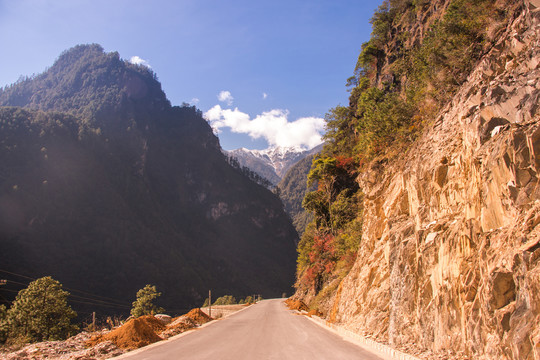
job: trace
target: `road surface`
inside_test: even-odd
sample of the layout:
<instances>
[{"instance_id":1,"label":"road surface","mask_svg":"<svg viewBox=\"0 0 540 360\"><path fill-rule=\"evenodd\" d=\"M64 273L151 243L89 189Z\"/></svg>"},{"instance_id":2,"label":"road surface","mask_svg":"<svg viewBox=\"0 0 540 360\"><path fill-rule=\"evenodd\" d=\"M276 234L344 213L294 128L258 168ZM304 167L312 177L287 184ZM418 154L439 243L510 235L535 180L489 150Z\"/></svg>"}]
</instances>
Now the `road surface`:
<instances>
[{"instance_id":1,"label":"road surface","mask_svg":"<svg viewBox=\"0 0 540 360\"><path fill-rule=\"evenodd\" d=\"M362 360L381 360L383 359L327 330L307 319L288 310L281 299L275 300L266 300L224 319L210 324L202 329L192 331L180 337L161 342L147 349L130 354L122 355L120 359L139 360L172 360L176 359L189 360L204 360L211 359L224 360L231 359L238 360L247 359L303 360L334 359L345 360L349 359Z\"/></svg>"}]
</instances>

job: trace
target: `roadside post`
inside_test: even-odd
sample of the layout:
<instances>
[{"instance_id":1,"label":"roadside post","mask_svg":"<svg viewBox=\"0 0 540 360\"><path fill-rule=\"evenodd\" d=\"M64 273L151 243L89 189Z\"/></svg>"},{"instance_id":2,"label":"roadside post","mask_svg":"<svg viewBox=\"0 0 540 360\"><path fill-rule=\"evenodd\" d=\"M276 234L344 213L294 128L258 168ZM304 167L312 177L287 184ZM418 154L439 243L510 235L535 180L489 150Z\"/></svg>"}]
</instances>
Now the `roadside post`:
<instances>
[{"instance_id":1,"label":"roadside post","mask_svg":"<svg viewBox=\"0 0 540 360\"><path fill-rule=\"evenodd\" d=\"M208 315L211 319L211 307L212 303L211 299L212 301L211 294L211 290L209 290L209 313Z\"/></svg>"}]
</instances>

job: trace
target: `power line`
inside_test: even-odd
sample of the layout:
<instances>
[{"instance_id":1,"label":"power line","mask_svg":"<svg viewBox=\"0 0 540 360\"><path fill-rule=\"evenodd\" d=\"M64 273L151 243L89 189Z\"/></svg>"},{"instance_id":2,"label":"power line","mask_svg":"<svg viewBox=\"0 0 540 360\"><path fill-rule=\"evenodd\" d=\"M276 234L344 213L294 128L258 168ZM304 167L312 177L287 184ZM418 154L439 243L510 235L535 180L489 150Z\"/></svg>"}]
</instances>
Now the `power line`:
<instances>
[{"instance_id":1,"label":"power line","mask_svg":"<svg viewBox=\"0 0 540 360\"><path fill-rule=\"evenodd\" d=\"M95 301L97 302L124 307L131 308L131 306L125 303L119 303L97 299L86 297L71 294L67 295L70 297L79 298L85 300ZM20 285L26 286L30 285L27 283L23 283L11 280L7 280L8 283L12 283Z\"/></svg>"},{"instance_id":2,"label":"power line","mask_svg":"<svg viewBox=\"0 0 540 360\"><path fill-rule=\"evenodd\" d=\"M125 304L126 303L119 300L103 296L97 295L87 292L80 290L70 288L66 287L63 287L63 289L88 295L98 298L100 298L110 300L113 302ZM96 299L96 300L101 301L101 300Z\"/></svg>"},{"instance_id":3,"label":"power line","mask_svg":"<svg viewBox=\"0 0 540 360\"><path fill-rule=\"evenodd\" d=\"M96 306L101 306L115 308L119 308L130 309L131 307L123 305L110 304L96 303L98 302L83 301L70 299L70 303L71 302ZM16 290L3 288L2 290L14 293L19 293L20 291L21 290Z\"/></svg>"},{"instance_id":4,"label":"power line","mask_svg":"<svg viewBox=\"0 0 540 360\"><path fill-rule=\"evenodd\" d=\"M130 309L130 307L115 305L102 304L90 302L81 301L77 300L69 300L72 302L83 304L93 305L96 306L100 306L116 308L125 308Z\"/></svg>"},{"instance_id":5,"label":"power line","mask_svg":"<svg viewBox=\"0 0 540 360\"><path fill-rule=\"evenodd\" d=\"M131 308L131 306L124 303L125 304L122 304L95 299L69 294L69 297L72 297L81 299L86 300L91 300L100 303L111 305L118 306L118 307Z\"/></svg>"},{"instance_id":6,"label":"power line","mask_svg":"<svg viewBox=\"0 0 540 360\"><path fill-rule=\"evenodd\" d=\"M122 304L122 306L129 306L124 304L126 304L126 303L120 300L114 299L109 297L97 295L84 291L76 289L66 287L62 285L63 289L84 294L98 298L109 300L109 302L114 302L120 304ZM37 279L30 277L29 277L25 275L19 274L12 272L6 270L0 269L0 272L2 272L13 275L17 276L34 281ZM95 299L91 300L101 301L103 300ZM26 285L28 284L23 284ZM74 296L76 295L71 295Z\"/></svg>"},{"instance_id":7,"label":"power line","mask_svg":"<svg viewBox=\"0 0 540 360\"><path fill-rule=\"evenodd\" d=\"M0 272L2 272L17 276L25 278L31 280L36 280L36 279L23 275L14 273L12 272L0 269Z\"/></svg>"},{"instance_id":8,"label":"power line","mask_svg":"<svg viewBox=\"0 0 540 360\"><path fill-rule=\"evenodd\" d=\"M19 293L20 290L15 290L3 288L3 289L1 290L15 293Z\"/></svg>"},{"instance_id":9,"label":"power line","mask_svg":"<svg viewBox=\"0 0 540 360\"><path fill-rule=\"evenodd\" d=\"M114 308L120 308L131 309L131 305L129 305L125 302L119 300L104 296L94 294L84 291L76 289L66 287L62 285L63 289L95 297L94 299L77 295L69 294L69 297L72 297L84 300L88 300L92 302L81 301L70 299L70 301L78 303L92 305L109 307ZM0 272L2 272L34 281L37 279L24 275L11 272L6 270L0 269ZM166 311L171 312L182 313L192 310L190 309L169 309ZM29 284L27 283L23 283L11 280L8 280L8 283L13 283L26 286ZM2 290L18 293L18 291L9 289L2 288ZM98 299L107 299L108 301Z\"/></svg>"},{"instance_id":10,"label":"power line","mask_svg":"<svg viewBox=\"0 0 540 360\"><path fill-rule=\"evenodd\" d=\"M26 286L29 284L27 283L21 283L16 281L10 280L4 280L6 284L7 283L12 283Z\"/></svg>"},{"instance_id":11,"label":"power line","mask_svg":"<svg viewBox=\"0 0 540 360\"><path fill-rule=\"evenodd\" d=\"M79 298L84 300L88 300L106 304L119 306L124 307L131 308L131 306L130 306L125 303L119 303L107 301L96 299L74 295L70 293L68 296L71 297ZM29 284L27 283L23 283L12 280L7 280L8 283L18 284L19 285L28 286Z\"/></svg>"}]
</instances>

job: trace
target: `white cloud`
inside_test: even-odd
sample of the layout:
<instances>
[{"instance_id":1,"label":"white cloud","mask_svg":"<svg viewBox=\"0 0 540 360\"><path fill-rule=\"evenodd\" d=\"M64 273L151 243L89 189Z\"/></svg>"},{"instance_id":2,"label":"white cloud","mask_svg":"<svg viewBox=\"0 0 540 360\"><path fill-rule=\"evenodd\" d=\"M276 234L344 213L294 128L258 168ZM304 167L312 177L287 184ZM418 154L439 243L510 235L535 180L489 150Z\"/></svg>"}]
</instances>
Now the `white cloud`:
<instances>
[{"instance_id":1,"label":"white cloud","mask_svg":"<svg viewBox=\"0 0 540 360\"><path fill-rule=\"evenodd\" d=\"M236 109L222 109L220 105L216 105L209 110L204 115L216 132L225 127L230 128L232 132L248 134L251 138L255 139L264 138L271 146L312 148L322 143L321 134L325 126L325 119L312 117L301 118L291 122L288 121L288 111L276 109L258 115L253 119L247 114Z\"/></svg>"},{"instance_id":2,"label":"white cloud","mask_svg":"<svg viewBox=\"0 0 540 360\"><path fill-rule=\"evenodd\" d=\"M195 97L196 98L192 98L190 102L192 105L197 105L200 101L200 99Z\"/></svg>"},{"instance_id":3,"label":"white cloud","mask_svg":"<svg viewBox=\"0 0 540 360\"><path fill-rule=\"evenodd\" d=\"M220 102L224 102L225 103L229 106L232 105L234 99L230 92L228 91L221 91L217 97Z\"/></svg>"},{"instance_id":4,"label":"white cloud","mask_svg":"<svg viewBox=\"0 0 540 360\"><path fill-rule=\"evenodd\" d=\"M129 62L133 64L147 66L145 67L151 68L150 63L149 65L148 61L143 59L138 56L132 56L129 61Z\"/></svg>"},{"instance_id":5,"label":"white cloud","mask_svg":"<svg viewBox=\"0 0 540 360\"><path fill-rule=\"evenodd\" d=\"M266 99L268 96L268 94L263 92L262 97L264 99Z\"/></svg>"}]
</instances>

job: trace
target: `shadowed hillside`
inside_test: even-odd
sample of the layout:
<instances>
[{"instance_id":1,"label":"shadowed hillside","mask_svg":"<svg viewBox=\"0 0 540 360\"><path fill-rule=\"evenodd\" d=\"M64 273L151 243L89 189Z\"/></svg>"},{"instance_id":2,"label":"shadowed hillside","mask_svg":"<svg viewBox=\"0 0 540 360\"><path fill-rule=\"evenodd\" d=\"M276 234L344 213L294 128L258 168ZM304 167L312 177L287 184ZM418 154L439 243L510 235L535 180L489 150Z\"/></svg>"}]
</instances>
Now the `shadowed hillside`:
<instances>
[{"instance_id":1,"label":"shadowed hillside","mask_svg":"<svg viewBox=\"0 0 540 360\"><path fill-rule=\"evenodd\" d=\"M116 53L105 53L99 45L83 45L64 52L50 69L44 73L17 83L0 91L0 174L0 262L4 270L36 277L50 274L66 286L122 300L129 305L138 289L151 282L163 293L161 305L172 312L198 305L209 289L239 296L258 292L265 297L277 296L289 290L294 278L296 234L278 198L265 188L252 182L226 162L217 139L199 111L193 107L171 107L156 77L148 68L123 61ZM102 312L120 312L126 309L100 308ZM1 292L8 298L13 294Z\"/></svg>"}]
</instances>

